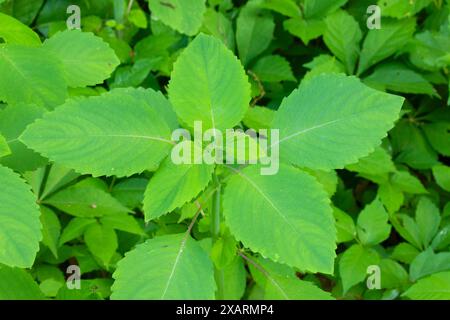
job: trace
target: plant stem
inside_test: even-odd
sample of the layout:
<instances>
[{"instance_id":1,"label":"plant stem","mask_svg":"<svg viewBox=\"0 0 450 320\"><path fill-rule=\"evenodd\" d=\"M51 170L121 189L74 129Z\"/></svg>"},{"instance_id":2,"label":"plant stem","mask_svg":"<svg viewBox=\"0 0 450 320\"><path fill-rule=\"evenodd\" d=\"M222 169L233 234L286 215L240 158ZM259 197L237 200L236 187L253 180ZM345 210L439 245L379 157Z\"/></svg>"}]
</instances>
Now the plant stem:
<instances>
[{"instance_id":1,"label":"plant stem","mask_svg":"<svg viewBox=\"0 0 450 320\"><path fill-rule=\"evenodd\" d=\"M221 185L219 180L215 174L213 176L213 180L216 185L217 186L216 191L213 197L213 203L211 219L211 233L213 241L213 243L216 241L220 234L220 219L221 197Z\"/></svg>"},{"instance_id":2,"label":"plant stem","mask_svg":"<svg viewBox=\"0 0 450 320\"><path fill-rule=\"evenodd\" d=\"M221 184L217 176L214 173L213 179L216 189L213 199L211 217L211 233L213 246L215 242L216 242L220 235L220 222L221 214L220 216L221 202ZM215 267L215 278L219 281L216 281L217 285L217 294L216 298L220 300L224 298L224 293L223 295L224 290L223 271Z\"/></svg>"}]
</instances>

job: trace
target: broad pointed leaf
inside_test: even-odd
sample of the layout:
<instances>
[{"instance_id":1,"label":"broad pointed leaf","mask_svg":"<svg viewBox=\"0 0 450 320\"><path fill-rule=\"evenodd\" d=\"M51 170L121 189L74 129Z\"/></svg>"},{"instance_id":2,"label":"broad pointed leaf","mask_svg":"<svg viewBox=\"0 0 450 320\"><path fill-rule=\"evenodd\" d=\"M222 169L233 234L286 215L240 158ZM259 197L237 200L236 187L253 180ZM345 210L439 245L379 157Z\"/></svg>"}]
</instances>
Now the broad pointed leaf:
<instances>
[{"instance_id":1,"label":"broad pointed leaf","mask_svg":"<svg viewBox=\"0 0 450 320\"><path fill-rule=\"evenodd\" d=\"M250 86L243 68L232 52L228 50L221 41L211 36L199 34L183 52L175 63L168 89L170 100L179 118L190 127L194 127L194 121L202 121L204 131L211 128L224 129L231 128L243 118L247 110L250 99Z\"/></svg>"},{"instance_id":2,"label":"broad pointed leaf","mask_svg":"<svg viewBox=\"0 0 450 320\"><path fill-rule=\"evenodd\" d=\"M373 151L375 147L381 143L381 139L386 136L388 130L392 128L402 106L404 98L379 92L364 86L357 78L334 74L326 74L315 77L304 83L288 97L284 99L276 115L272 128L280 130L280 155L292 163L299 166L325 170L340 168L346 165L357 162L359 158L366 156Z\"/></svg>"},{"instance_id":3,"label":"broad pointed leaf","mask_svg":"<svg viewBox=\"0 0 450 320\"><path fill-rule=\"evenodd\" d=\"M174 234L154 238L138 246L133 250L126 254L125 258L118 263L117 269L113 276L115 280L112 290L112 299L173 299L182 300L213 299L215 295L215 287L213 265L207 254L193 238L184 234Z\"/></svg>"},{"instance_id":4,"label":"broad pointed leaf","mask_svg":"<svg viewBox=\"0 0 450 320\"><path fill-rule=\"evenodd\" d=\"M333 267L336 233L332 211L326 194L319 183L311 176L295 168L281 164L279 172L275 175L267 176L261 175L259 166L251 166L239 171L229 180L225 190L223 208L226 221L233 235L246 246L268 258L304 270L314 272L333 273Z\"/></svg>"},{"instance_id":5,"label":"broad pointed leaf","mask_svg":"<svg viewBox=\"0 0 450 320\"><path fill-rule=\"evenodd\" d=\"M162 115L152 105L153 101L143 101L135 91L131 90L126 93L119 89L101 96L69 101L65 104L28 127L20 139L27 145L34 150L67 167L72 168L81 173L89 173L95 176L106 175L127 176L149 169L156 169L160 162L168 153L172 145L169 127Z\"/></svg>"}]
</instances>

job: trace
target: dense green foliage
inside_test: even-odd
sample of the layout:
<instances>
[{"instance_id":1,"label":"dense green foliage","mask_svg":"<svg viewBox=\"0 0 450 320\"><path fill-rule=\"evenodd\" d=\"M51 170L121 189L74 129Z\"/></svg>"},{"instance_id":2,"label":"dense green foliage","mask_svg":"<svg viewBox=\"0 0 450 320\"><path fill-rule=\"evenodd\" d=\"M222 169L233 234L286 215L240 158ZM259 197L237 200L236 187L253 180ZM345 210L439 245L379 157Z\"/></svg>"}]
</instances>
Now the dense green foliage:
<instances>
[{"instance_id":1,"label":"dense green foliage","mask_svg":"<svg viewBox=\"0 0 450 320\"><path fill-rule=\"evenodd\" d=\"M368 7L378 2L374 0L135 0L0 0L0 299L450 299L450 2L446 0L378 0L381 11L380 29L368 28ZM192 133L199 120L206 129L263 129L268 134L263 140L241 133L237 138L259 147L256 164L245 154L241 163L175 163L172 154L177 147L201 152L207 143L184 141L177 145L172 133L181 127ZM264 175L264 163L278 149L277 173ZM80 6L81 30L68 30L69 21L76 20L76 11L66 11L71 4ZM74 289L73 266L80 268L81 284ZM225 144L221 150L225 156L235 152L235 145ZM280 140L271 140L276 131Z\"/></svg>"}]
</instances>

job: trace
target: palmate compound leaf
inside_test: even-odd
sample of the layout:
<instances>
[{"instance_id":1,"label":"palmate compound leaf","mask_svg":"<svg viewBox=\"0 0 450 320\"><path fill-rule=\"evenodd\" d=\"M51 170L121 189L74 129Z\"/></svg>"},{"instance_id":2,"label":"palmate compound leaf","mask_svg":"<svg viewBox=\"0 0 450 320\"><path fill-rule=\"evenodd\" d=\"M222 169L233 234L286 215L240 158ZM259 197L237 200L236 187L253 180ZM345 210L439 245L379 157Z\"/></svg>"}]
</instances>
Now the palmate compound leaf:
<instances>
[{"instance_id":1,"label":"palmate compound leaf","mask_svg":"<svg viewBox=\"0 0 450 320\"><path fill-rule=\"evenodd\" d=\"M155 170L164 157L168 154L172 146L170 139L170 130L166 121L159 109L154 108L152 99L141 99L140 90L125 90L118 89L97 97L92 97L76 100L71 100L29 126L20 139L30 148L67 167L75 169L79 173L97 176L106 175L127 176L147 170Z\"/></svg>"},{"instance_id":2,"label":"palmate compound leaf","mask_svg":"<svg viewBox=\"0 0 450 320\"><path fill-rule=\"evenodd\" d=\"M207 186L211 178L214 169L214 165L205 163L197 164L175 164L172 157L168 157L162 164L160 168L151 179L145 192L144 201L144 205L145 219L148 221L159 217L181 206L192 199ZM194 153L194 148L200 148L190 141L184 141L174 148L186 146Z\"/></svg>"},{"instance_id":3,"label":"palmate compound leaf","mask_svg":"<svg viewBox=\"0 0 450 320\"><path fill-rule=\"evenodd\" d=\"M67 30L56 34L44 42L43 48L56 56L62 63L65 77L69 87L79 87L95 85L101 83L110 76L119 63L119 60L109 45L100 38L91 33L74 30Z\"/></svg>"},{"instance_id":4,"label":"palmate compound leaf","mask_svg":"<svg viewBox=\"0 0 450 320\"><path fill-rule=\"evenodd\" d=\"M234 236L249 248L275 261L313 272L332 273L334 264L336 241L336 232L332 212L327 195L315 178L300 170L287 165L282 164L277 175L261 175L259 166L250 166L236 173L229 181L224 191L223 210L226 222Z\"/></svg>"},{"instance_id":5,"label":"palmate compound leaf","mask_svg":"<svg viewBox=\"0 0 450 320\"><path fill-rule=\"evenodd\" d=\"M37 253L39 249L39 242L42 238L41 229L41 223L39 219L40 214L35 197L30 190L30 188L18 175L8 168L0 166L0 184L1 188L0 197L0 264L4 264L13 267L27 268L32 266Z\"/></svg>"},{"instance_id":6,"label":"palmate compound leaf","mask_svg":"<svg viewBox=\"0 0 450 320\"><path fill-rule=\"evenodd\" d=\"M280 155L295 165L316 169L327 170L340 168L352 163L356 163L358 159L371 153L381 140L393 126L395 121L398 117L404 98L377 91L365 86L356 77L350 77L340 74L323 74L315 77L304 83L288 97L284 99L275 117L272 128L280 130Z\"/></svg>"},{"instance_id":7,"label":"palmate compound leaf","mask_svg":"<svg viewBox=\"0 0 450 320\"><path fill-rule=\"evenodd\" d=\"M112 287L112 299L174 299L185 300L214 299L215 291L214 271L212 262L209 258L207 252L202 249L198 243L187 234L174 234L170 235L159 236L145 242L126 254L124 259L118 262L117 268L113 276L115 281Z\"/></svg>"},{"instance_id":8,"label":"palmate compound leaf","mask_svg":"<svg viewBox=\"0 0 450 320\"><path fill-rule=\"evenodd\" d=\"M194 127L194 121L202 121L203 129L217 128L221 130L231 128L237 124L244 116L248 108L250 97L250 84L242 66L230 50L219 40L211 36L199 34L183 52L175 63L168 89L169 98L179 118L190 127Z\"/></svg>"}]
</instances>

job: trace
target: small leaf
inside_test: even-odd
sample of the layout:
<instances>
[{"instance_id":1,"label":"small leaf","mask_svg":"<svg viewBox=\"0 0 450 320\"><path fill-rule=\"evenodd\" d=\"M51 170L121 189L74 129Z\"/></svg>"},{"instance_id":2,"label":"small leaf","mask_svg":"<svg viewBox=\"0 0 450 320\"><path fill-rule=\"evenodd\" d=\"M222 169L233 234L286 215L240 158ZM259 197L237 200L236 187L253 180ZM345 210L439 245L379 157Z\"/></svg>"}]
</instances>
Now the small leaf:
<instances>
[{"instance_id":1,"label":"small leaf","mask_svg":"<svg viewBox=\"0 0 450 320\"><path fill-rule=\"evenodd\" d=\"M357 225L358 237L363 245L372 246L382 242L388 238L391 230L391 227L388 222L388 214L379 200L375 200L375 201L365 207L358 216Z\"/></svg>"},{"instance_id":2,"label":"small leaf","mask_svg":"<svg viewBox=\"0 0 450 320\"><path fill-rule=\"evenodd\" d=\"M414 19L395 20L386 19L382 21L382 28L380 29L369 30L369 31L363 43L358 69L358 74L361 74L370 67L384 59L392 55L404 47L411 38L415 30L416 23Z\"/></svg>"},{"instance_id":3,"label":"small leaf","mask_svg":"<svg viewBox=\"0 0 450 320\"><path fill-rule=\"evenodd\" d=\"M165 24L181 33L191 36L195 35L198 31L202 23L204 13L206 9L205 4L205 0L149 0L148 2L150 10L154 16Z\"/></svg>"},{"instance_id":4,"label":"small leaf","mask_svg":"<svg viewBox=\"0 0 450 320\"><path fill-rule=\"evenodd\" d=\"M244 6L243 6L236 20L236 40L239 56L244 66L268 48L269 45L272 40L275 27L275 24L272 16L270 12L261 8L259 0L251 0Z\"/></svg>"},{"instance_id":5,"label":"small leaf","mask_svg":"<svg viewBox=\"0 0 450 320\"><path fill-rule=\"evenodd\" d=\"M109 265L114 254L118 247L118 243L117 236L114 230L110 227L98 224L88 226L84 234L84 238L86 245L93 255L96 257L108 268Z\"/></svg>"},{"instance_id":6,"label":"small leaf","mask_svg":"<svg viewBox=\"0 0 450 320\"><path fill-rule=\"evenodd\" d=\"M403 295L411 299L420 300L450 300L450 272L440 272L432 275L426 278L420 280L415 284L410 287Z\"/></svg>"},{"instance_id":7,"label":"small leaf","mask_svg":"<svg viewBox=\"0 0 450 320\"><path fill-rule=\"evenodd\" d=\"M417 206L416 213L416 221L418 228L421 240L424 248L428 247L429 244L438 231L441 219L439 210L437 206L427 198L421 198Z\"/></svg>"},{"instance_id":8,"label":"small leaf","mask_svg":"<svg viewBox=\"0 0 450 320\"><path fill-rule=\"evenodd\" d=\"M194 198L207 186L210 180L214 169L214 165L209 165L204 163L200 164L174 164L172 157L168 157L162 164L160 168L150 180L144 196L144 209L146 222L157 218L180 207ZM191 150L192 155L196 152L196 148L201 149L190 141L184 141L177 145L181 147L186 146Z\"/></svg>"},{"instance_id":9,"label":"small leaf","mask_svg":"<svg viewBox=\"0 0 450 320\"><path fill-rule=\"evenodd\" d=\"M342 281L344 294L352 287L357 284L361 282L366 278L367 274L367 268L371 265L377 265L379 262L379 258L378 253L374 250L370 248L366 248L360 245L356 244L346 250L343 254L340 260L339 265L339 271Z\"/></svg>"},{"instance_id":10,"label":"small leaf","mask_svg":"<svg viewBox=\"0 0 450 320\"><path fill-rule=\"evenodd\" d=\"M265 82L297 81L293 74L291 67L288 61L284 57L277 55L268 55L270 56L265 56L258 60L252 68L252 70L257 76L260 81Z\"/></svg>"},{"instance_id":11,"label":"small leaf","mask_svg":"<svg viewBox=\"0 0 450 320\"><path fill-rule=\"evenodd\" d=\"M416 256L414 260L411 262L410 269L410 279L415 282L419 279L432 274L444 271L450 271L450 252L435 253L430 248Z\"/></svg>"},{"instance_id":12,"label":"small leaf","mask_svg":"<svg viewBox=\"0 0 450 320\"><path fill-rule=\"evenodd\" d=\"M342 10L340 10L326 18L326 30L324 34L324 42L334 55L342 61L346 67L348 74L353 74L356 62L359 55L359 43L362 38L362 32L356 20L349 14Z\"/></svg>"},{"instance_id":13,"label":"small leaf","mask_svg":"<svg viewBox=\"0 0 450 320\"><path fill-rule=\"evenodd\" d=\"M82 181L51 196L44 200L43 203L53 206L67 213L75 216L84 218L97 217L101 217L105 215L112 215L117 214L126 213L130 210L124 206L116 199L100 188L91 185L87 185Z\"/></svg>"},{"instance_id":14,"label":"small leaf","mask_svg":"<svg viewBox=\"0 0 450 320\"><path fill-rule=\"evenodd\" d=\"M91 86L102 83L105 79L109 77L114 70L120 63L113 50L100 38L91 33L83 32L76 30L59 32L44 42L43 48L50 52L62 62L65 77L69 87L78 87Z\"/></svg>"},{"instance_id":15,"label":"small leaf","mask_svg":"<svg viewBox=\"0 0 450 320\"><path fill-rule=\"evenodd\" d=\"M55 257L58 257L58 250L61 227L58 217L53 211L48 208L41 206L41 215L40 220L43 227L42 230L43 237L42 241L51 251Z\"/></svg>"},{"instance_id":16,"label":"small leaf","mask_svg":"<svg viewBox=\"0 0 450 320\"><path fill-rule=\"evenodd\" d=\"M446 191L450 192L450 167L443 165L437 165L439 166L434 166L432 169L433 175L435 179L437 184L443 189Z\"/></svg>"}]
</instances>

